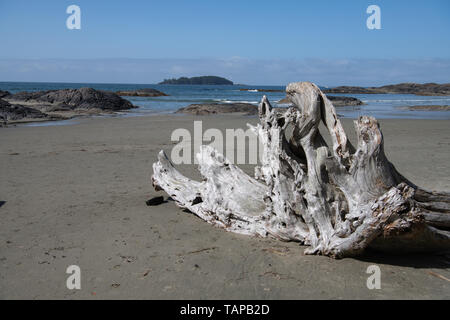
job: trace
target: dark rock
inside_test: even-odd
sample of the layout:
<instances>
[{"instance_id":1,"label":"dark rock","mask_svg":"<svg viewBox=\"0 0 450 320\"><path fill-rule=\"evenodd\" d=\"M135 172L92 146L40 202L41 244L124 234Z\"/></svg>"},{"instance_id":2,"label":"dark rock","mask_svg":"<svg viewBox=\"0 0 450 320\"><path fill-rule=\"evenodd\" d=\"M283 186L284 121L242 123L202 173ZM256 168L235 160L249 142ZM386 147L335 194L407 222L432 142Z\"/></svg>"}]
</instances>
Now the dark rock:
<instances>
[{"instance_id":1,"label":"dark rock","mask_svg":"<svg viewBox=\"0 0 450 320\"><path fill-rule=\"evenodd\" d=\"M358 99L353 97L339 96L327 96L328 99L332 102L335 107L346 106L356 106L365 105L363 104L365 103Z\"/></svg>"},{"instance_id":2,"label":"dark rock","mask_svg":"<svg viewBox=\"0 0 450 320\"><path fill-rule=\"evenodd\" d=\"M70 89L30 92L20 92L7 97L8 101L34 103L36 107L41 109L44 106L50 106L60 108L67 110L84 109L95 109L113 111L125 110L135 108L129 101L124 99L112 92L102 91L89 88L81 88L79 89Z\"/></svg>"},{"instance_id":3,"label":"dark rock","mask_svg":"<svg viewBox=\"0 0 450 320\"><path fill-rule=\"evenodd\" d=\"M220 114L223 113L244 113L248 115L253 115L258 113L258 109L257 106L247 103L228 103L230 104L222 103L211 103L207 104L192 104L186 107L178 109L175 113L184 113L198 115Z\"/></svg>"},{"instance_id":4,"label":"dark rock","mask_svg":"<svg viewBox=\"0 0 450 320\"><path fill-rule=\"evenodd\" d=\"M20 120L27 119L39 119L50 118L49 116L36 109L16 104L12 104L0 98L0 119L7 123L7 122Z\"/></svg>"},{"instance_id":5,"label":"dark rock","mask_svg":"<svg viewBox=\"0 0 450 320\"><path fill-rule=\"evenodd\" d=\"M45 94L52 92L53 91L40 91L32 92L22 91L11 95L7 97L8 100L15 101L24 101L22 102L34 101L38 99Z\"/></svg>"},{"instance_id":6,"label":"dark rock","mask_svg":"<svg viewBox=\"0 0 450 320\"><path fill-rule=\"evenodd\" d=\"M8 96L12 94L11 93L7 91L1 90L0 91L0 98L3 98Z\"/></svg>"},{"instance_id":7,"label":"dark rock","mask_svg":"<svg viewBox=\"0 0 450 320\"><path fill-rule=\"evenodd\" d=\"M162 196L158 196L156 197L155 197L146 201L146 205L149 206L154 206L159 205L163 203L164 203L164 197Z\"/></svg>"},{"instance_id":8,"label":"dark rock","mask_svg":"<svg viewBox=\"0 0 450 320\"><path fill-rule=\"evenodd\" d=\"M342 86L337 87L323 90L324 93L365 94L410 94L426 96L437 96L450 95L450 83L445 84L427 83L423 84L411 83L402 83L394 85L387 85L379 87L368 87Z\"/></svg>"},{"instance_id":9,"label":"dark rock","mask_svg":"<svg viewBox=\"0 0 450 320\"><path fill-rule=\"evenodd\" d=\"M149 97L168 96L168 95L158 90L150 88L147 88L143 89L128 91L117 91L116 94L120 96L132 96Z\"/></svg>"}]
</instances>

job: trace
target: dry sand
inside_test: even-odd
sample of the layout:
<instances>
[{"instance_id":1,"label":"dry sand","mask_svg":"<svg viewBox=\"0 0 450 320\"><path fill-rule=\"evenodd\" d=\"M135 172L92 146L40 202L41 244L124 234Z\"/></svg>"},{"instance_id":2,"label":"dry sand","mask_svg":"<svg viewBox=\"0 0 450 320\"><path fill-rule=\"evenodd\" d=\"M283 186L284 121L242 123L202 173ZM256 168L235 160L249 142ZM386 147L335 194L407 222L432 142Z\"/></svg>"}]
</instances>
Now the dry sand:
<instances>
[{"instance_id":1,"label":"dry sand","mask_svg":"<svg viewBox=\"0 0 450 320\"><path fill-rule=\"evenodd\" d=\"M203 128L245 128L247 122L256 123L257 118L232 115L205 117L159 115L147 117L83 119L71 126L19 127L0 128L0 295L4 299L30 298L35 299L102 299L106 298L171 299L313 299L450 298L450 264L448 256L386 256L372 254L356 259L334 260L326 257L302 255L303 248L297 244L237 235L208 225L193 215L184 212L171 201L152 207L146 206L145 200L164 193L153 191L150 183L151 167L160 148L169 153L174 144L170 142L171 132L177 128L193 129L193 120L203 120ZM425 188L450 191L450 120L381 120L387 156L405 176ZM66 285L66 267L74 264L81 267L81 290L67 290ZM368 290L366 269L371 263L381 267L381 290ZM198 178L194 165L182 165L181 172ZM347 131L353 138L350 120L343 120ZM252 165L243 168L252 174Z\"/></svg>"}]
</instances>

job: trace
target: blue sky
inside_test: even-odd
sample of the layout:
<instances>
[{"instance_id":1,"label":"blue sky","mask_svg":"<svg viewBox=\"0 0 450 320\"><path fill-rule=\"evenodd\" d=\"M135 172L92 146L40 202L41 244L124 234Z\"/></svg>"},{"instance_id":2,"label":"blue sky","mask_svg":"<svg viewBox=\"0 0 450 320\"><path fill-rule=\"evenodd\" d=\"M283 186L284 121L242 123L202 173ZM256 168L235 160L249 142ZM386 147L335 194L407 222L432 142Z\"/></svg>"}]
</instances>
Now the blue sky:
<instances>
[{"instance_id":1,"label":"blue sky","mask_svg":"<svg viewBox=\"0 0 450 320\"><path fill-rule=\"evenodd\" d=\"M301 1L244 1L185 0L181 1L99 1L71 0L43 1L0 0L0 81L45 81L154 83L168 77L189 76L208 74L225 76L238 83L267 84L283 84L290 81L311 80L324 85L356 84L373 85L405 81L426 82L450 82L450 0L413 1L391 0ZM381 9L381 30L369 30L366 26L366 7L376 3ZM81 30L68 30L65 23L68 16L66 9L71 3L81 7Z\"/></svg>"}]
</instances>

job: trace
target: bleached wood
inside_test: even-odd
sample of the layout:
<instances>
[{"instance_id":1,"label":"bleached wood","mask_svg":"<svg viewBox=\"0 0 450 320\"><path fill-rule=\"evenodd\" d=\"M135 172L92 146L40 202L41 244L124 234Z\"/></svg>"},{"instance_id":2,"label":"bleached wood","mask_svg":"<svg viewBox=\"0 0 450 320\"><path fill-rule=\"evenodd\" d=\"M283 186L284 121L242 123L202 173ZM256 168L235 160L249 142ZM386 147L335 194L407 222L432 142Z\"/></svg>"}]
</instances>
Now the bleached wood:
<instances>
[{"instance_id":1,"label":"bleached wood","mask_svg":"<svg viewBox=\"0 0 450 320\"><path fill-rule=\"evenodd\" d=\"M446 250L450 249L450 195L446 193L433 193L419 188L400 174L385 156L383 148L383 137L375 118L363 116L354 122L358 140L355 148L349 141L332 104L316 85L308 82L290 83L286 89L287 97L295 106L281 112L272 108L267 98L263 97L259 107L260 124L249 127L258 135L263 147L261 166L255 168L255 178L250 177L209 146L203 146L197 156L200 172L205 178L203 182L193 181L180 174L162 151L153 167L154 173L152 178L155 188L165 190L181 207L186 208L208 222L234 232L257 236L268 236L288 241L297 241L310 247L304 253L326 255L338 258L359 254L369 246L388 251L425 251ZM331 138L331 146L327 145L318 128L321 121L325 125Z\"/></svg>"}]
</instances>

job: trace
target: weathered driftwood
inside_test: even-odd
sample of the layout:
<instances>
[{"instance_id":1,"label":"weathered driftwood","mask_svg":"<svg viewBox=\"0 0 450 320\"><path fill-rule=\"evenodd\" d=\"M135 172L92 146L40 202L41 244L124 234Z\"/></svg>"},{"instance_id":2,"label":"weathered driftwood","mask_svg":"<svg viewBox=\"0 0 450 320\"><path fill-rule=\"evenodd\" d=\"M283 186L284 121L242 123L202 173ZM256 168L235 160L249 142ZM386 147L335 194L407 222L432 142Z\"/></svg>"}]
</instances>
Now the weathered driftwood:
<instances>
[{"instance_id":1,"label":"weathered driftwood","mask_svg":"<svg viewBox=\"0 0 450 320\"><path fill-rule=\"evenodd\" d=\"M450 246L450 194L425 191L404 178L386 158L383 148L383 137L375 118L363 116L354 122L358 140L356 148L349 142L332 104L315 84L305 82L288 84L286 91L288 99L295 105L282 113L273 109L264 95L259 106L260 123L256 127L250 126L259 137L264 148L260 166L255 169L255 178L250 177L209 146L203 146L197 155L200 173L205 177L202 183L189 179L176 170L162 150L159 154L158 161L153 166L154 173L152 180L156 189L166 191L180 207L186 208L207 222L233 232L264 237L269 236L287 241L297 241L310 247L304 253L326 255L338 258L360 254L368 245L382 250L421 251L449 250ZM329 147L317 128L322 121L332 139Z\"/></svg>"}]
</instances>

